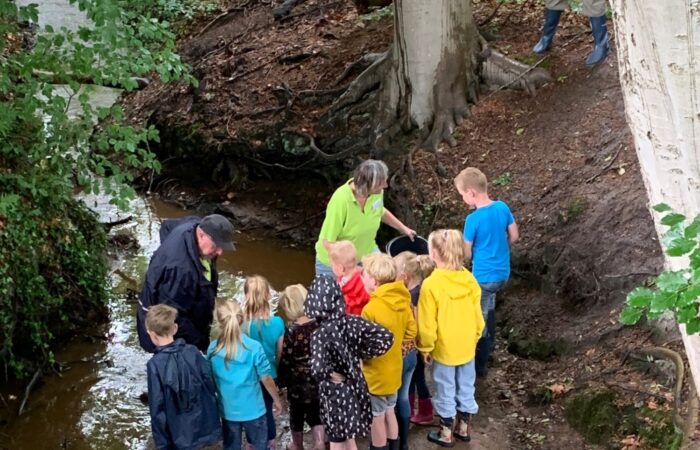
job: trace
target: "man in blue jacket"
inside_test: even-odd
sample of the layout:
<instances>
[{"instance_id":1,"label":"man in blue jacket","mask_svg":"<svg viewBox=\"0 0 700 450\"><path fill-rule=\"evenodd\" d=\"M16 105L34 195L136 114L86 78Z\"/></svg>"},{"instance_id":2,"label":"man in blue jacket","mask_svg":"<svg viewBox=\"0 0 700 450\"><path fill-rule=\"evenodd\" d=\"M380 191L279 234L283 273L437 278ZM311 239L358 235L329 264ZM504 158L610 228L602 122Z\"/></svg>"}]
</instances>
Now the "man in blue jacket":
<instances>
[{"instance_id":1,"label":"man in blue jacket","mask_svg":"<svg viewBox=\"0 0 700 450\"><path fill-rule=\"evenodd\" d=\"M147 333L145 326L145 316L151 305L164 304L174 307L178 312L177 321L178 329L175 338L182 338L187 343L195 346L201 351L206 351L209 343L209 330L213 316L213 310L218 288L218 276L216 268L216 258L222 254L224 250L235 250L232 240L233 228L229 220L217 213L201 218L193 216L163 221L160 231L161 244L151 259L140 295L137 316L137 328L141 347L152 354L156 350Z\"/></svg>"}]
</instances>

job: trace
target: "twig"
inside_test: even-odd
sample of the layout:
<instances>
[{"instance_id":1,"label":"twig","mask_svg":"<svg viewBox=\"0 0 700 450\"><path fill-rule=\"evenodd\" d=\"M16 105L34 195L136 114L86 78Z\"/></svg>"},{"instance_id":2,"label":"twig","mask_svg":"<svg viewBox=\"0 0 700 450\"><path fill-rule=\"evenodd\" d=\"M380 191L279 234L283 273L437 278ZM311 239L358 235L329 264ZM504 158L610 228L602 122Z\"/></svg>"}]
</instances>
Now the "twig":
<instances>
[{"instance_id":1,"label":"twig","mask_svg":"<svg viewBox=\"0 0 700 450\"><path fill-rule=\"evenodd\" d=\"M507 3L503 1L499 1L497 5L491 15L484 20L478 23L478 27L482 27L490 22L496 15L500 9L502 5Z\"/></svg>"},{"instance_id":2,"label":"twig","mask_svg":"<svg viewBox=\"0 0 700 450\"><path fill-rule=\"evenodd\" d=\"M610 169L617 159L623 148L623 144L620 144L616 152L609 162L602 170L586 180L586 183L590 183L604 173L605 173Z\"/></svg>"},{"instance_id":3,"label":"twig","mask_svg":"<svg viewBox=\"0 0 700 450\"><path fill-rule=\"evenodd\" d=\"M232 7L228 9L224 12L220 14L213 19L198 32L194 37L199 37L211 28L218 22L222 20L232 14L236 12L240 12L244 11L245 7L250 2L248 1L241 6Z\"/></svg>"},{"instance_id":4,"label":"twig","mask_svg":"<svg viewBox=\"0 0 700 450\"><path fill-rule=\"evenodd\" d=\"M114 221L101 223L101 226L102 225L109 230L114 227L130 222L133 218L134 217L130 215L126 217L125 218Z\"/></svg>"},{"instance_id":5,"label":"twig","mask_svg":"<svg viewBox=\"0 0 700 450\"><path fill-rule=\"evenodd\" d=\"M638 354L651 356L655 358L667 360L673 363L675 368L675 376L676 380L674 391L673 422L677 432L682 433L684 429L684 421L680 413L681 407L681 397L685 371L683 359L678 353L670 349L662 347L650 347L639 350Z\"/></svg>"},{"instance_id":6,"label":"twig","mask_svg":"<svg viewBox=\"0 0 700 450\"><path fill-rule=\"evenodd\" d=\"M639 272L630 272L622 274L610 274L602 275L606 278L622 278L632 276L643 275L647 275L651 276L658 275L658 273L657 272L645 271L641 271Z\"/></svg>"},{"instance_id":7,"label":"twig","mask_svg":"<svg viewBox=\"0 0 700 450\"><path fill-rule=\"evenodd\" d=\"M255 67L254 68L247 71L239 74L233 75L227 79L228 82L232 82L238 79L246 76L258 71L259 70L274 62L277 59L275 58L272 59Z\"/></svg>"},{"instance_id":8,"label":"twig","mask_svg":"<svg viewBox=\"0 0 700 450\"><path fill-rule=\"evenodd\" d=\"M38 380L43 370L46 361L44 361L34 374L31 380L27 386L26 385L24 396L19 408L18 412L18 416L21 416L23 413L32 389Z\"/></svg>"}]
</instances>

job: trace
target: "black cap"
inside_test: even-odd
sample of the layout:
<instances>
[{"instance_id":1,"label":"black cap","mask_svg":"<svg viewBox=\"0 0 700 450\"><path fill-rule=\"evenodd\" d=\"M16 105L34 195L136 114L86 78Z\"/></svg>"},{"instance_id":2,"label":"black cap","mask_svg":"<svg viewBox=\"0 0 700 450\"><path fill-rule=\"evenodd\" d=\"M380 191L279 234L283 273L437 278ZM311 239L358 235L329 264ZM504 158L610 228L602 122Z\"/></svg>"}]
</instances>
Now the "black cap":
<instances>
[{"instance_id":1,"label":"black cap","mask_svg":"<svg viewBox=\"0 0 700 450\"><path fill-rule=\"evenodd\" d=\"M200 229L206 233L213 241L217 246L225 250L235 250L235 247L233 243L233 226L227 218L218 214L212 214L203 218L199 225Z\"/></svg>"}]
</instances>

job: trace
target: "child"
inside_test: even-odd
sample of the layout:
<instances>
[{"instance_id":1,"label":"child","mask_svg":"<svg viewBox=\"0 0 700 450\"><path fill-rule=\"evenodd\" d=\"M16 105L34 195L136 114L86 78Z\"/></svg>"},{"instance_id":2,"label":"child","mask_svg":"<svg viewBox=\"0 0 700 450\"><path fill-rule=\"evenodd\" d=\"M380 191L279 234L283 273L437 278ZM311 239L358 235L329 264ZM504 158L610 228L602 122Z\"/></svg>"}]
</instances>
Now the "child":
<instances>
[{"instance_id":1,"label":"child","mask_svg":"<svg viewBox=\"0 0 700 450\"><path fill-rule=\"evenodd\" d=\"M306 315L319 323L319 328L313 333L311 343L311 371L319 386L322 417L330 443L331 450L356 450L355 437L366 435L371 422L372 414L367 387L360 365L360 361L382 355L393 345L393 334L382 327L355 316L346 315L343 297L337 282L330 276L316 276L310 287L305 306Z\"/></svg>"},{"instance_id":2,"label":"child","mask_svg":"<svg viewBox=\"0 0 700 450\"><path fill-rule=\"evenodd\" d=\"M318 327L318 323L305 315L304 304L308 292L302 285L298 284L286 287L279 299L279 314L287 319L287 328L285 333L283 347L278 371L280 384L287 387L287 396L289 404L290 424L292 435L292 441L286 449L291 450L303 450L303 429L305 421L311 428L313 439L313 450L325 450L325 439L323 425L320 415L320 406L318 394L318 385L312 377L309 363L311 339L312 334Z\"/></svg>"},{"instance_id":3,"label":"child","mask_svg":"<svg viewBox=\"0 0 700 450\"><path fill-rule=\"evenodd\" d=\"M478 412L478 406L474 398L475 368L474 360L476 343L483 331L484 322L480 304L480 288L472 274L463 267L465 248L461 233L456 230L438 230L429 235L429 252L437 267L422 283L418 305L418 350L423 354L426 365L432 364L432 376L435 386L433 405L440 418L440 430L428 433L428 440L444 447L453 447L453 426L456 414L457 426L454 432L454 437L464 441L470 441L472 416Z\"/></svg>"},{"instance_id":4,"label":"child","mask_svg":"<svg viewBox=\"0 0 700 450\"><path fill-rule=\"evenodd\" d=\"M209 365L197 348L188 344L182 339L173 340L177 330L176 320L178 311L174 308L161 303L150 307L145 319L147 333L156 348L154 356L147 363L149 407L152 431L156 449L199 449L219 442L221 438L221 424L216 403L215 389Z\"/></svg>"},{"instance_id":5,"label":"child","mask_svg":"<svg viewBox=\"0 0 700 450\"><path fill-rule=\"evenodd\" d=\"M460 172L454 180L455 186L466 204L476 210L467 216L464 227L464 239L466 247L467 258L472 260L472 271L481 288L481 306L486 325L484 333L477 346L476 361L476 372L479 377L487 376L489 357L495 343L496 322L495 313L496 294L507 282L510 272L510 246L519 238L518 227L508 206L503 201L492 201L488 195L486 176L477 168L469 167Z\"/></svg>"},{"instance_id":6,"label":"child","mask_svg":"<svg viewBox=\"0 0 700 450\"><path fill-rule=\"evenodd\" d=\"M383 355L364 362L363 369L370 394L373 418L371 430L372 439L370 449L383 449L399 450L399 429L394 411L397 401L397 394L402 381L402 344L408 343L413 356L412 364L406 378L409 380L415 367L415 352L411 347L416 336L416 324L411 306L411 296L403 281L396 281L396 267L392 258L386 254L376 253L363 257L363 265L362 278L366 288L370 295L370 300L362 312L363 318L383 326L392 332L395 340L390 350ZM408 413L406 413L404 427L404 449L408 448L407 436L408 430ZM406 388L406 397L403 402L406 407L408 402Z\"/></svg>"},{"instance_id":7,"label":"child","mask_svg":"<svg viewBox=\"0 0 700 450\"><path fill-rule=\"evenodd\" d=\"M407 352L404 358L404 372L402 378L402 383L399 393L397 412L398 412L401 446L403 448L402 426L408 431L408 421L421 425L433 425L433 408L430 393L425 378L425 366L422 358L415 357L416 362L412 377L407 379L409 369L411 365L411 352ZM415 314L418 303L421 283L434 269L434 264L428 255L417 255L413 252L405 251L394 257L394 261L397 267L397 280L403 281L411 294L411 303ZM413 408L416 390L418 395L419 402L418 411L414 414ZM412 353L416 356L415 349Z\"/></svg>"},{"instance_id":8,"label":"child","mask_svg":"<svg viewBox=\"0 0 700 450\"><path fill-rule=\"evenodd\" d=\"M247 336L241 334L241 324L243 320L243 314L237 302L233 301L218 302L215 311L215 328L218 332L218 338L209 344L208 355L218 390L219 409L224 422L223 434L224 440L224 450L241 450L242 435L245 431L248 444L255 450L265 450L268 444L266 409L261 385L272 398L274 410L278 413L282 410L281 402L272 375L270 364L261 345Z\"/></svg>"},{"instance_id":9,"label":"child","mask_svg":"<svg viewBox=\"0 0 700 450\"><path fill-rule=\"evenodd\" d=\"M245 321L242 330L247 336L261 344L269 362L270 368L270 374L274 381L277 377L277 366L283 345L284 323L280 317L271 316L270 301L271 297L269 283L263 276L256 275L247 277L244 286L245 303L244 310ZM266 407L268 445L269 449L275 449L276 427L272 409L272 397L263 390L263 396Z\"/></svg>"},{"instance_id":10,"label":"child","mask_svg":"<svg viewBox=\"0 0 700 450\"><path fill-rule=\"evenodd\" d=\"M333 243L330 248L329 255L332 270L335 275L342 290L345 300L347 314L354 315L360 315L362 310L369 300L369 295L366 290L360 275L361 271L357 264L356 253L355 247L351 241L346 240Z\"/></svg>"}]
</instances>

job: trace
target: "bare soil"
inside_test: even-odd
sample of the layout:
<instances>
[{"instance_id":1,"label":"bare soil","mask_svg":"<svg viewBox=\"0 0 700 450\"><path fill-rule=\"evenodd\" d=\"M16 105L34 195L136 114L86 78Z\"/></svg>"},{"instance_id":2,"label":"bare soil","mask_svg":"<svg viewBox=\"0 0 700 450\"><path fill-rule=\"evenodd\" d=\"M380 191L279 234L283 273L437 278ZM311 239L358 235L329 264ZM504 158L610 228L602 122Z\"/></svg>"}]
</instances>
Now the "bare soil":
<instances>
[{"instance_id":1,"label":"bare soil","mask_svg":"<svg viewBox=\"0 0 700 450\"><path fill-rule=\"evenodd\" d=\"M521 91L483 92L468 121L455 132L458 144L429 153L412 146L408 167L395 181L407 194L413 223L423 234L439 227L461 228L467 211L452 185L453 176L466 166L479 166L491 180L491 197L507 201L520 225L522 238L513 250L514 280L498 302L500 336L490 377L477 383L477 395L481 408L471 449L596 449L566 423L564 411L568 399L593 387L615 391L617 405L670 412L672 407L672 371L638 367L636 350L660 343L683 353L677 335L658 335L645 326L622 328L617 318L626 292L660 271L663 261L650 214L631 135L627 126L618 77L613 24L611 54L604 63L590 70L583 62L592 45L586 17L565 13L551 52L543 60L530 50L540 35L542 6L533 0L523 2L474 1L474 15L483 32L496 37L491 46L521 61L549 69L555 80L531 96ZM201 80L199 88L161 86L158 82L124 100L133 121L156 123L164 139L157 151L164 162L165 174L150 182L150 188L168 198L231 215L245 228L263 228L274 234L311 247L323 217L323 209L338 180L350 171L358 155L347 156L325 170L289 169L319 158L307 144L311 134L321 149L338 140L318 128L319 119L359 70L350 71L347 78L339 79L347 67L367 53L385 51L392 41L392 19L359 18L350 2L315 0L302 1L288 20L274 23L269 4L250 0L201 32L206 21L178 46ZM564 343L566 348L541 361L509 353L523 339ZM608 441L609 448L654 448L639 436L614 434ZM414 432L414 448L433 447L424 440L423 428ZM284 139L295 135L301 142Z\"/></svg>"}]
</instances>

